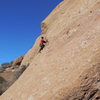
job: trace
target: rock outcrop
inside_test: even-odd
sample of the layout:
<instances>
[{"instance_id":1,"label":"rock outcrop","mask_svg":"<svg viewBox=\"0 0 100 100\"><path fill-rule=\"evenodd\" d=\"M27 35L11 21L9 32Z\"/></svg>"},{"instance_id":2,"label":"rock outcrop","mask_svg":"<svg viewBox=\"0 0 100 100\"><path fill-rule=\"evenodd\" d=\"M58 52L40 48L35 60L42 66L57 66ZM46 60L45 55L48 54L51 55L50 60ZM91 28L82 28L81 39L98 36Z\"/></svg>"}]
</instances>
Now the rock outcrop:
<instances>
[{"instance_id":1,"label":"rock outcrop","mask_svg":"<svg viewBox=\"0 0 100 100\"><path fill-rule=\"evenodd\" d=\"M13 66L18 66L16 65L20 66L22 61L24 57L25 56L22 56L13 61Z\"/></svg>"},{"instance_id":2,"label":"rock outcrop","mask_svg":"<svg viewBox=\"0 0 100 100\"><path fill-rule=\"evenodd\" d=\"M25 65L29 64L29 67L27 69L20 78L16 81L14 85L9 88L0 98L0 100L99 100L100 98L100 0L65 0L59 4L53 11L42 23L45 23L42 25L43 33L42 35L49 41L44 49L41 53L38 53L39 47L39 37L36 42L32 49L26 54L21 64L21 65Z\"/></svg>"},{"instance_id":3,"label":"rock outcrop","mask_svg":"<svg viewBox=\"0 0 100 100\"><path fill-rule=\"evenodd\" d=\"M0 95L1 95L15 82L25 70L27 67L26 65L21 65L22 59L23 61L23 56L22 56L18 58L17 59L10 63L3 63L0 68Z\"/></svg>"}]
</instances>

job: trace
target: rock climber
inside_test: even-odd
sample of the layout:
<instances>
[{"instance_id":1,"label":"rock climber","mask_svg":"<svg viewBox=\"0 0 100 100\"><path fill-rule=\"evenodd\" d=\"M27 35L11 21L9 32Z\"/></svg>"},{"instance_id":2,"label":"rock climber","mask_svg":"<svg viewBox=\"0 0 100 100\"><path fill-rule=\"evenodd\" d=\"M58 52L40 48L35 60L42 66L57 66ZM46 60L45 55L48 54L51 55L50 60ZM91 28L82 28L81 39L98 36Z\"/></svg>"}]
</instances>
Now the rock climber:
<instances>
[{"instance_id":1,"label":"rock climber","mask_svg":"<svg viewBox=\"0 0 100 100\"><path fill-rule=\"evenodd\" d=\"M41 49L42 51L45 46L45 43L49 42L48 41L47 39L45 42L44 37L41 37L40 42L40 48L39 52L41 52Z\"/></svg>"}]
</instances>

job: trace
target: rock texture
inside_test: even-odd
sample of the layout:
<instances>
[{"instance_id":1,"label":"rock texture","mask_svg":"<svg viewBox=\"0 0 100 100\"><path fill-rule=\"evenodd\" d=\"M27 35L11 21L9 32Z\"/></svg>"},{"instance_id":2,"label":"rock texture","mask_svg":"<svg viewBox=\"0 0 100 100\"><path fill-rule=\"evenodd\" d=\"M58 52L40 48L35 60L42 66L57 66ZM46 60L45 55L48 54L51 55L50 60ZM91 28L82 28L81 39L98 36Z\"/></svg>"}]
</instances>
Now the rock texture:
<instances>
[{"instance_id":1,"label":"rock texture","mask_svg":"<svg viewBox=\"0 0 100 100\"><path fill-rule=\"evenodd\" d=\"M21 64L24 65L30 64L28 68L20 78L16 81L14 85L9 88L0 98L0 100L99 100L100 98L100 0L65 0L59 4L54 10L42 23L43 34L42 35L49 41L46 45L46 46L42 52L43 53L38 53L39 47L39 37L36 42L32 49L26 54Z\"/></svg>"}]
</instances>

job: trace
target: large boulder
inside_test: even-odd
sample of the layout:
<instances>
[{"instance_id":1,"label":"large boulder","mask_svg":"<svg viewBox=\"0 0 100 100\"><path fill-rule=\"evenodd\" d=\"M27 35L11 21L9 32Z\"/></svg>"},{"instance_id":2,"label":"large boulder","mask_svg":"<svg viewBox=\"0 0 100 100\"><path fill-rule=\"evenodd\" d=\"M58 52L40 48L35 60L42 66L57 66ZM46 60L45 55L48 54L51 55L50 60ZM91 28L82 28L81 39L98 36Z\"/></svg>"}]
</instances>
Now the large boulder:
<instances>
[{"instance_id":1,"label":"large boulder","mask_svg":"<svg viewBox=\"0 0 100 100\"><path fill-rule=\"evenodd\" d=\"M14 66L18 66L16 65L20 66L21 63L24 57L25 56L22 56L20 57L15 60L14 60L12 65Z\"/></svg>"}]
</instances>

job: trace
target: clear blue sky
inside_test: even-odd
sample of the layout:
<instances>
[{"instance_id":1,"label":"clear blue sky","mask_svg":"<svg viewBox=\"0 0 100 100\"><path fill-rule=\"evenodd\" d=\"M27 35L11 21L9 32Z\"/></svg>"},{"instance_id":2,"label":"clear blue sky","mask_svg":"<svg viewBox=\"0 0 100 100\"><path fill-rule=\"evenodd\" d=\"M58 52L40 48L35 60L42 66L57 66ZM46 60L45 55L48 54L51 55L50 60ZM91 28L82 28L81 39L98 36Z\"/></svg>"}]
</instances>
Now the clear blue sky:
<instances>
[{"instance_id":1,"label":"clear blue sky","mask_svg":"<svg viewBox=\"0 0 100 100\"><path fill-rule=\"evenodd\" d=\"M40 29L41 23L48 15L62 0L0 0L0 64L1 64L5 62L9 62L15 59L20 56L25 54L33 45L36 39L40 34L41 32L41 27Z\"/></svg>"}]
</instances>

